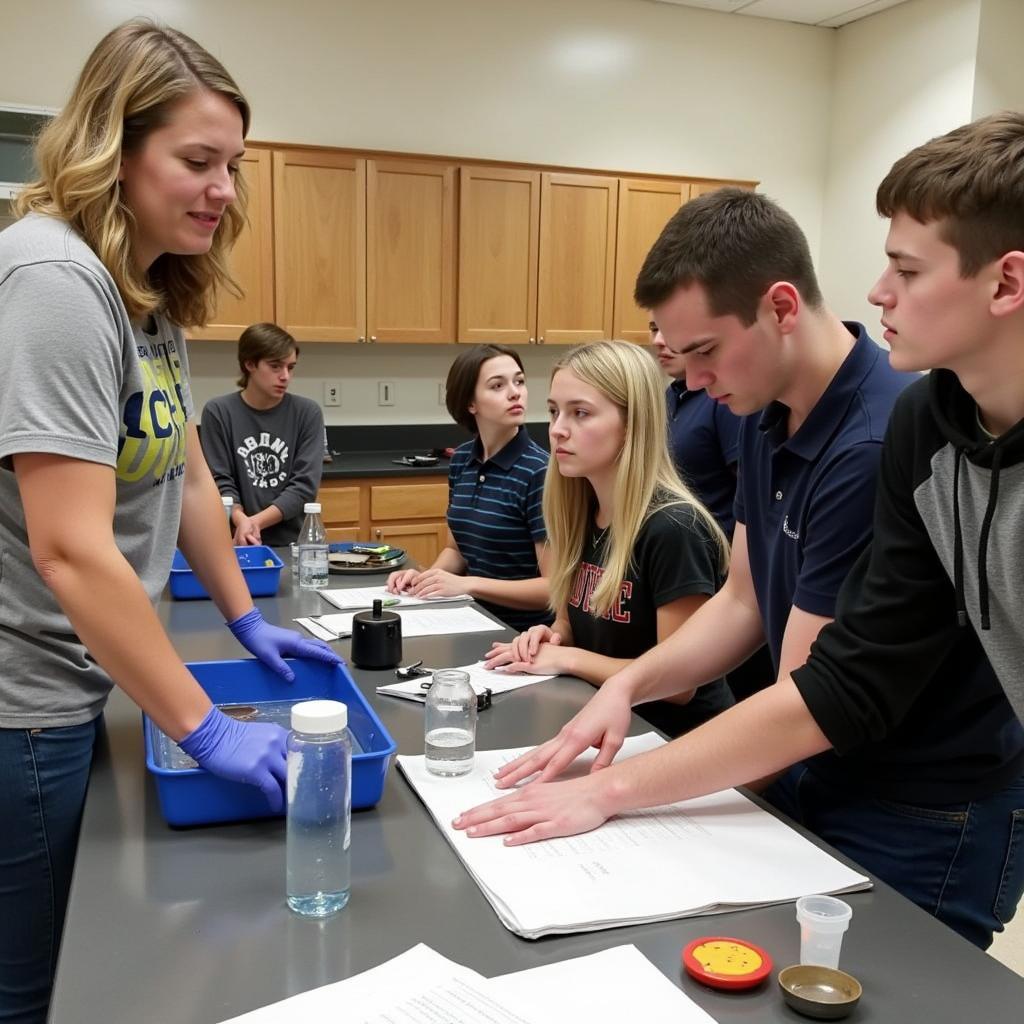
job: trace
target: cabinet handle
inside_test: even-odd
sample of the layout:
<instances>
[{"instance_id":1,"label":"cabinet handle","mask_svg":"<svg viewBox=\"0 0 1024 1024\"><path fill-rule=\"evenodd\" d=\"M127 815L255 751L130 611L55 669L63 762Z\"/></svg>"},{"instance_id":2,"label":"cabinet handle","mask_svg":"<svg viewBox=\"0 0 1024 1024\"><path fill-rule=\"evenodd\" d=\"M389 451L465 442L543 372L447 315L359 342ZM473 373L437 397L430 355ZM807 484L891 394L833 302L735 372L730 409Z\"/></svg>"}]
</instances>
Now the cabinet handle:
<instances>
[{"instance_id":1,"label":"cabinet handle","mask_svg":"<svg viewBox=\"0 0 1024 1024\"><path fill-rule=\"evenodd\" d=\"M379 540L382 535L381 530L382 529L378 528L375 531L375 538Z\"/></svg>"},{"instance_id":2,"label":"cabinet handle","mask_svg":"<svg viewBox=\"0 0 1024 1024\"><path fill-rule=\"evenodd\" d=\"M377 340L376 336L371 336L370 338L370 342L374 344Z\"/></svg>"},{"instance_id":3,"label":"cabinet handle","mask_svg":"<svg viewBox=\"0 0 1024 1024\"><path fill-rule=\"evenodd\" d=\"M364 336L360 336L359 338L358 336L357 342L361 344L365 343L366 339Z\"/></svg>"},{"instance_id":4,"label":"cabinet handle","mask_svg":"<svg viewBox=\"0 0 1024 1024\"><path fill-rule=\"evenodd\" d=\"M537 340L538 344L544 344L544 340L545 340L543 336L539 336Z\"/></svg>"},{"instance_id":5,"label":"cabinet handle","mask_svg":"<svg viewBox=\"0 0 1024 1024\"><path fill-rule=\"evenodd\" d=\"M534 336L529 338L529 343L532 344L536 344Z\"/></svg>"}]
</instances>

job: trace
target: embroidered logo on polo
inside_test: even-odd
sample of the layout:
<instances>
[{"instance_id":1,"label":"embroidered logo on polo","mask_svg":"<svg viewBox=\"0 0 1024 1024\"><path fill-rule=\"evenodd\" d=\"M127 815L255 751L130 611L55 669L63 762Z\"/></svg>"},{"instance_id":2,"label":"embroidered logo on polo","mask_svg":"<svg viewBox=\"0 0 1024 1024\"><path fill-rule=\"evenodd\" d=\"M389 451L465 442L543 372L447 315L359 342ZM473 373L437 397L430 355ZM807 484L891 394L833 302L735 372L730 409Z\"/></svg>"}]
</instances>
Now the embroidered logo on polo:
<instances>
[{"instance_id":1,"label":"embroidered logo on polo","mask_svg":"<svg viewBox=\"0 0 1024 1024\"><path fill-rule=\"evenodd\" d=\"M128 396L122 412L123 428L118 440L117 479L127 482L136 482L150 476L154 487L183 475L185 462L185 384L173 341L155 341L147 345L138 345L139 369L144 381L143 389Z\"/></svg>"},{"instance_id":2,"label":"embroidered logo on polo","mask_svg":"<svg viewBox=\"0 0 1024 1024\"><path fill-rule=\"evenodd\" d=\"M258 437L250 436L245 438L235 450L243 462L248 477L255 488L277 488L287 479L288 473L289 448L285 441L264 431Z\"/></svg>"},{"instance_id":3,"label":"embroidered logo on polo","mask_svg":"<svg viewBox=\"0 0 1024 1024\"><path fill-rule=\"evenodd\" d=\"M568 599L569 605L591 614L591 597L602 579L604 571L603 567L583 561L577 570ZM633 581L624 580L621 585L619 597L608 612L601 617L618 623L627 624L631 623L631 612L624 607L633 595Z\"/></svg>"}]
</instances>

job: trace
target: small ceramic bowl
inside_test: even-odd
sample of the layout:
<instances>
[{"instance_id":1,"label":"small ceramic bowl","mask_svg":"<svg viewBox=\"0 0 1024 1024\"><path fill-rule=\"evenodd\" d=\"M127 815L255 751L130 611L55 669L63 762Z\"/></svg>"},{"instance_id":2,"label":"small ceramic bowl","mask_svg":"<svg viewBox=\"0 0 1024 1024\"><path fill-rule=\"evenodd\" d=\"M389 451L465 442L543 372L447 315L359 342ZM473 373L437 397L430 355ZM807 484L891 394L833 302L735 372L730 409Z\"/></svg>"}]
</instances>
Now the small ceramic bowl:
<instances>
[{"instance_id":1,"label":"small ceramic bowl","mask_svg":"<svg viewBox=\"0 0 1024 1024\"><path fill-rule=\"evenodd\" d=\"M821 1020L837 1020L845 1017L855 1008L862 994L862 985L853 977L840 970L821 966L800 964L788 967L779 972L778 981L786 1003L796 1011L808 1017Z\"/></svg>"}]
</instances>

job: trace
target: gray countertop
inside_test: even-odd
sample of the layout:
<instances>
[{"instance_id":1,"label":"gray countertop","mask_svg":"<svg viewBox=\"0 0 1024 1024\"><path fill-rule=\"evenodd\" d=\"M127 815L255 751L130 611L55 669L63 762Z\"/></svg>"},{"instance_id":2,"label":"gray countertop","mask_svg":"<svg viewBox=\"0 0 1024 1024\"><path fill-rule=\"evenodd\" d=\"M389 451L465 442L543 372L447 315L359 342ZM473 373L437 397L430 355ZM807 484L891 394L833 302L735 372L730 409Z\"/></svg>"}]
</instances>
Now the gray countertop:
<instances>
[{"instance_id":1,"label":"gray countertop","mask_svg":"<svg viewBox=\"0 0 1024 1024\"><path fill-rule=\"evenodd\" d=\"M403 450L387 451L344 452L332 453L332 462L323 462L322 480L377 476L386 477L411 477L430 476L447 479L449 460L441 457L436 465L424 467L413 467L394 464L394 460L413 453L408 449ZM427 452L415 452L420 455Z\"/></svg>"},{"instance_id":2,"label":"gray countertop","mask_svg":"<svg viewBox=\"0 0 1024 1024\"><path fill-rule=\"evenodd\" d=\"M526 942L506 930L400 774L391 768L380 805L352 818L353 884L349 907L323 922L299 919L284 903L284 823L280 820L178 830L164 824L145 767L138 709L116 690L107 710L107 739L97 754L84 813L79 850L51 1008L50 1024L215 1024L249 1010L368 969L420 942L490 977L631 942L721 1024L801 1020L781 1002L774 978L751 993L720 993L702 987L680 972L680 950L690 939L707 934L737 935L768 949L778 968L797 961L799 941L792 905ZM854 918L844 941L841 966L861 980L865 995L849 1021L946 1024L1020 1019L1024 981L888 888L878 883L872 892L851 894ZM525 745L548 738L593 692L579 680L561 679L500 696L479 719L478 743L481 749ZM186 661L237 657L242 654L209 601L171 602L165 596L158 611ZM403 753L422 753L422 709L416 704L375 695L374 687L394 673L353 671ZM435 665L462 664L476 659L498 634L406 639L404 656ZM279 597L256 601L270 621L286 623L295 615L323 612L327 605L314 593L293 593L286 569ZM347 656L348 641L336 645Z\"/></svg>"}]
</instances>

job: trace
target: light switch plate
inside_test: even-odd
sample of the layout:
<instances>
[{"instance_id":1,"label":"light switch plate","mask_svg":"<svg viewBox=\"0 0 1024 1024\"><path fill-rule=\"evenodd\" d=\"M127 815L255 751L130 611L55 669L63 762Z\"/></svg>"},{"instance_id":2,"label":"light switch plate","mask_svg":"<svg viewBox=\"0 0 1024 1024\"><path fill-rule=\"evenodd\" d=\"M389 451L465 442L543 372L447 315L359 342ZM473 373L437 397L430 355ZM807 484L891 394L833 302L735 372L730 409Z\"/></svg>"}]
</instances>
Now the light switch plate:
<instances>
[{"instance_id":1,"label":"light switch plate","mask_svg":"<svg viewBox=\"0 0 1024 1024\"><path fill-rule=\"evenodd\" d=\"M378 406L391 406L395 405L394 398L395 387L394 382L386 381L378 381Z\"/></svg>"},{"instance_id":2,"label":"light switch plate","mask_svg":"<svg viewBox=\"0 0 1024 1024\"><path fill-rule=\"evenodd\" d=\"M340 405L341 397L341 382L337 380L324 380L324 386L323 405L326 407L336 407Z\"/></svg>"}]
</instances>

